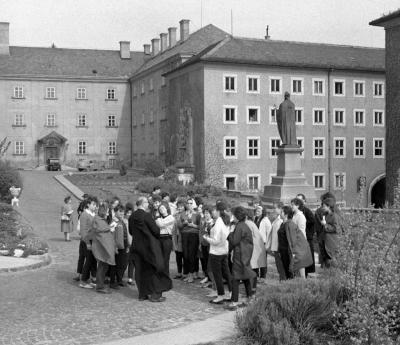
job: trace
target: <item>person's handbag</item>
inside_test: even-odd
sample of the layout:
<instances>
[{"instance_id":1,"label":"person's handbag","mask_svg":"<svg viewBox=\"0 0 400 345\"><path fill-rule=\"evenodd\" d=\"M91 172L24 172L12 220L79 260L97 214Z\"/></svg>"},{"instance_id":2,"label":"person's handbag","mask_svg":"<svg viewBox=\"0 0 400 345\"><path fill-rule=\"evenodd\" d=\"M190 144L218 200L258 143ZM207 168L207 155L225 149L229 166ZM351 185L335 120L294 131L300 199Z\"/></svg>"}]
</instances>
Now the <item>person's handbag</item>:
<instances>
[{"instance_id":1,"label":"person's handbag","mask_svg":"<svg viewBox=\"0 0 400 345\"><path fill-rule=\"evenodd\" d=\"M61 220L64 221L69 221L70 219L71 218L67 215L64 214L61 216Z\"/></svg>"}]
</instances>

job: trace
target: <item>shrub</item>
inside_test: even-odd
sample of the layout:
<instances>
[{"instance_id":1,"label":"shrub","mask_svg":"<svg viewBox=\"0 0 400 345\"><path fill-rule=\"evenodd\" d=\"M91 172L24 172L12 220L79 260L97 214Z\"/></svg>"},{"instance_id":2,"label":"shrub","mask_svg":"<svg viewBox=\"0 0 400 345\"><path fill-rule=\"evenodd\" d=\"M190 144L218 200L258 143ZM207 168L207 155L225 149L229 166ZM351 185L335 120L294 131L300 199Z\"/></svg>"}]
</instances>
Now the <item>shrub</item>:
<instances>
[{"instance_id":1,"label":"shrub","mask_svg":"<svg viewBox=\"0 0 400 345\"><path fill-rule=\"evenodd\" d=\"M11 201L12 197L10 193L9 188L13 185L17 187L22 188L23 184L22 183L22 179L19 173L16 169L12 168L9 163L0 160L0 201L9 202Z\"/></svg>"},{"instance_id":2,"label":"shrub","mask_svg":"<svg viewBox=\"0 0 400 345\"><path fill-rule=\"evenodd\" d=\"M164 173L165 165L163 161L159 158L152 158L154 159L149 159L144 162L145 173L151 176L152 176L156 177L161 175Z\"/></svg>"},{"instance_id":3,"label":"shrub","mask_svg":"<svg viewBox=\"0 0 400 345\"><path fill-rule=\"evenodd\" d=\"M120 176L125 176L127 173L127 169L124 163L121 163L119 169Z\"/></svg>"}]
</instances>

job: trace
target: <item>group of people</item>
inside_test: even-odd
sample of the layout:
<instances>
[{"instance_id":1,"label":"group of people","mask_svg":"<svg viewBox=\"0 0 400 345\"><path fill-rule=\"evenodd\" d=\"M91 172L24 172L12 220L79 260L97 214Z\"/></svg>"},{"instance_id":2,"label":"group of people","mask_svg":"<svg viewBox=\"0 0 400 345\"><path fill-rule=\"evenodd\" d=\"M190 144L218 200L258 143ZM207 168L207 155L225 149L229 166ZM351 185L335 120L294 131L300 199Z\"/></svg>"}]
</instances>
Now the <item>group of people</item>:
<instances>
[{"instance_id":1,"label":"group of people","mask_svg":"<svg viewBox=\"0 0 400 345\"><path fill-rule=\"evenodd\" d=\"M201 286L210 288L210 303L219 305L229 300L228 309L235 309L243 305L256 294L257 284L265 282L267 271L267 255L274 257L280 280L290 279L297 276L304 278L315 271L314 252L314 234L317 233L321 264L327 268L335 262L338 227L336 203L333 195L328 193L321 197L321 207L314 213L307 207L304 195L298 194L289 205L275 203L272 214L268 215L267 210L257 203L252 209L240 206L230 207L225 200L217 200L215 205L205 205L202 199L191 194L178 198L155 187L151 196L140 196L135 205L127 203L124 207L117 197L109 201L100 201L86 194L78 209L78 223L76 227L80 235L79 255L76 280L82 288L94 289L100 293L110 293L110 289L118 289L126 284L122 279L128 269L128 284L136 284L140 301L164 302L165 298L162 294L172 288L169 265L171 253L175 254L177 273L173 278L181 279L189 285L199 279ZM71 200L67 197L62 210L61 225L66 241L73 226ZM239 284L243 281L246 299L239 304Z\"/></svg>"}]
</instances>

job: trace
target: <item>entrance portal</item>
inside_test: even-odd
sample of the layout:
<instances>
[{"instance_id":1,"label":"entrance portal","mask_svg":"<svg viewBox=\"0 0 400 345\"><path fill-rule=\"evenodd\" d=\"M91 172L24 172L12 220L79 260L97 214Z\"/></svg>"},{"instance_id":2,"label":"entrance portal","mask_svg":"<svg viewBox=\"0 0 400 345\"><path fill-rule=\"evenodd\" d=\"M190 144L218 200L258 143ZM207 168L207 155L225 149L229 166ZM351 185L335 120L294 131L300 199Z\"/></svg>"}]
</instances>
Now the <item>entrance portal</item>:
<instances>
[{"instance_id":1,"label":"entrance portal","mask_svg":"<svg viewBox=\"0 0 400 345\"><path fill-rule=\"evenodd\" d=\"M371 192L371 204L373 204L375 208L383 208L385 204L385 195L386 183L386 179L384 176L383 178L376 182L374 186L372 187Z\"/></svg>"},{"instance_id":2,"label":"entrance portal","mask_svg":"<svg viewBox=\"0 0 400 345\"><path fill-rule=\"evenodd\" d=\"M38 140L38 165L47 164L48 159L53 158L61 158L60 155L64 152L65 148L65 143L67 140L66 138L54 131Z\"/></svg>"},{"instance_id":3,"label":"entrance portal","mask_svg":"<svg viewBox=\"0 0 400 345\"><path fill-rule=\"evenodd\" d=\"M59 152L57 147L56 146L52 147L48 146L50 147L45 147L44 150L45 157L45 161L46 163L48 159L53 158L59 158Z\"/></svg>"}]
</instances>

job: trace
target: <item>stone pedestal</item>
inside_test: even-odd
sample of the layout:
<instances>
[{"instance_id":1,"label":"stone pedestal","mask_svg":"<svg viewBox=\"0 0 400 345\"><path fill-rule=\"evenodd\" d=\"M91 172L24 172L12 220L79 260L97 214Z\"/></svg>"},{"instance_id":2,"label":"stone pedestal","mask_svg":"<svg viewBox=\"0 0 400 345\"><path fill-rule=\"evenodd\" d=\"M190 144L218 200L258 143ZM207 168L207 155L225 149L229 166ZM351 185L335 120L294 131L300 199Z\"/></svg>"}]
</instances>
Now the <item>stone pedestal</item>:
<instances>
[{"instance_id":1,"label":"stone pedestal","mask_svg":"<svg viewBox=\"0 0 400 345\"><path fill-rule=\"evenodd\" d=\"M261 198L263 202L270 204L277 202L289 203L299 193L304 194L307 200L307 204L314 204L318 202L314 187L307 183L301 164L301 158L300 156L303 151L303 149L299 147L281 147L277 149L278 158L277 163L277 175L272 177L271 184L264 187L264 193Z\"/></svg>"}]
</instances>

